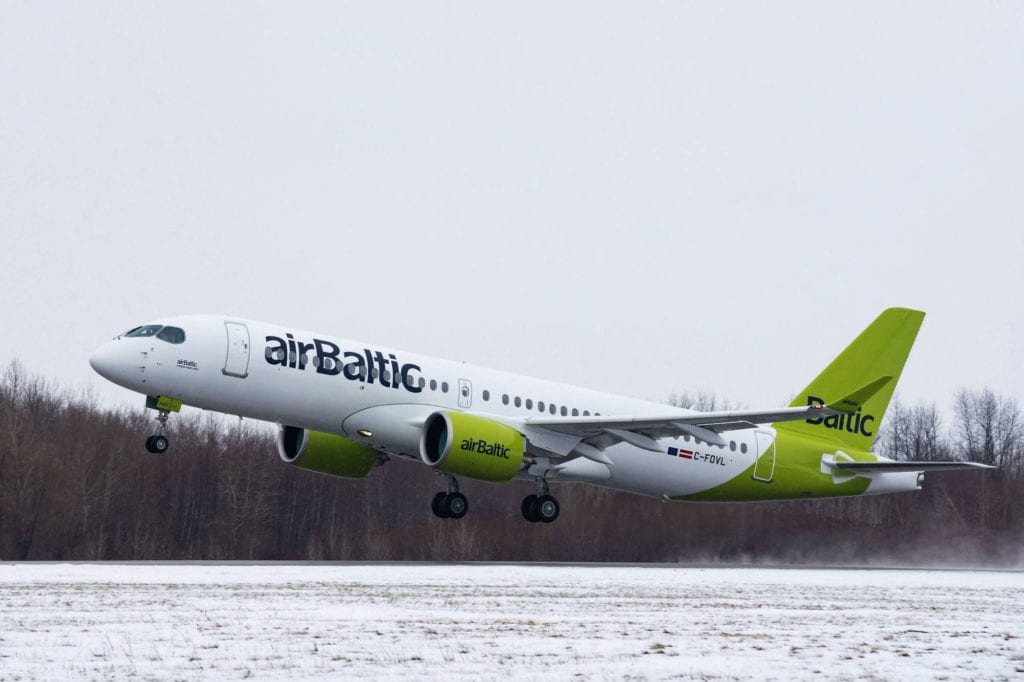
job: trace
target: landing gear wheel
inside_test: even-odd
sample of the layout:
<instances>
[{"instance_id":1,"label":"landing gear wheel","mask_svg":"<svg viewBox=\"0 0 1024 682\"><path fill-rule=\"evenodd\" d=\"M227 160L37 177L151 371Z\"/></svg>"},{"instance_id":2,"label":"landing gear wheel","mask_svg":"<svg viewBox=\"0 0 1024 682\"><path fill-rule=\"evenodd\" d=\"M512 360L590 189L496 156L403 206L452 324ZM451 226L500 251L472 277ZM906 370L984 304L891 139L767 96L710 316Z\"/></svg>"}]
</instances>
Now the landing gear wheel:
<instances>
[{"instance_id":1,"label":"landing gear wheel","mask_svg":"<svg viewBox=\"0 0 1024 682\"><path fill-rule=\"evenodd\" d=\"M446 494L443 506L448 518L456 519L460 519L465 516L468 511L468 500L464 495L458 492Z\"/></svg>"},{"instance_id":2,"label":"landing gear wheel","mask_svg":"<svg viewBox=\"0 0 1024 682\"><path fill-rule=\"evenodd\" d=\"M540 521L538 509L538 495L529 495L523 499L521 507L522 516L529 522L534 523Z\"/></svg>"},{"instance_id":3,"label":"landing gear wheel","mask_svg":"<svg viewBox=\"0 0 1024 682\"><path fill-rule=\"evenodd\" d=\"M431 504L431 508L435 516L439 518L449 518L446 510L445 499L449 493L439 492L433 497Z\"/></svg>"},{"instance_id":4,"label":"landing gear wheel","mask_svg":"<svg viewBox=\"0 0 1024 682\"><path fill-rule=\"evenodd\" d=\"M165 436L161 434L151 436L146 439L145 446L148 452L156 454L163 454L169 449L169 439Z\"/></svg>"},{"instance_id":5,"label":"landing gear wheel","mask_svg":"<svg viewBox=\"0 0 1024 682\"><path fill-rule=\"evenodd\" d=\"M533 506L539 521L546 523L551 523L558 518L560 510L559 504L553 496L547 495L543 495L538 497Z\"/></svg>"}]
</instances>

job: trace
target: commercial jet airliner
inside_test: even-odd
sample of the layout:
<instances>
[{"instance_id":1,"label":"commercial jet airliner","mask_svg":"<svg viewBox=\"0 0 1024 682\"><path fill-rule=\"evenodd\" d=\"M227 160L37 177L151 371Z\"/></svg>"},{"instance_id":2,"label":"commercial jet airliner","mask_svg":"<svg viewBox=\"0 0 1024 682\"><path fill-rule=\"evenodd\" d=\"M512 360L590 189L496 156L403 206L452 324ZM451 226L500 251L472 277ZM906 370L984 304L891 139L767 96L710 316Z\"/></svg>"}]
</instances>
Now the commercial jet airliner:
<instances>
[{"instance_id":1,"label":"commercial jet airliner","mask_svg":"<svg viewBox=\"0 0 1024 682\"><path fill-rule=\"evenodd\" d=\"M926 470L988 468L971 462L897 462L872 454L871 447L925 314L894 307L885 311L785 408L699 412L488 369L278 325L215 315L190 315L159 320L133 328L101 346L90 358L91 367L108 380L146 396L146 406L157 411L158 432L146 439L146 449L157 454L168 451L167 419L184 404L278 424L277 448L284 462L318 473L360 479L393 457L417 461L447 476L447 489L433 496L432 511L438 518L462 519L469 507L456 476L492 482L534 481L537 492L523 499L521 510L526 521L551 523L561 510L548 485L553 482L582 482L668 500L697 501L745 501L803 499L919 490Z\"/></svg>"}]
</instances>

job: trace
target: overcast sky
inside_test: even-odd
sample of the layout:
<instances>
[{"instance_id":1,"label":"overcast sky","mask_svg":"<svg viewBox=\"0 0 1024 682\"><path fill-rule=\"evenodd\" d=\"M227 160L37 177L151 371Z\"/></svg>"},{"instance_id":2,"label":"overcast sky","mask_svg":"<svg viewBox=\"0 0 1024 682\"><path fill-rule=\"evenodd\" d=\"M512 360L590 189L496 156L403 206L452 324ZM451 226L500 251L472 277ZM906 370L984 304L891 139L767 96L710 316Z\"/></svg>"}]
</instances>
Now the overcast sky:
<instances>
[{"instance_id":1,"label":"overcast sky","mask_svg":"<svg viewBox=\"0 0 1024 682\"><path fill-rule=\"evenodd\" d=\"M945 407L956 388L988 386L1024 398L1020 345L1024 326L1024 2L832 3L504 3L229 3L46 3L10 1L0 13L0 363L18 357L29 368L75 387L93 386L105 404L141 404L142 399L93 375L86 358L105 339L149 319L186 312L224 312L661 401L684 389L710 389L755 408L785 403L886 306L912 306L929 313L899 389L906 400L934 399Z\"/></svg>"}]
</instances>

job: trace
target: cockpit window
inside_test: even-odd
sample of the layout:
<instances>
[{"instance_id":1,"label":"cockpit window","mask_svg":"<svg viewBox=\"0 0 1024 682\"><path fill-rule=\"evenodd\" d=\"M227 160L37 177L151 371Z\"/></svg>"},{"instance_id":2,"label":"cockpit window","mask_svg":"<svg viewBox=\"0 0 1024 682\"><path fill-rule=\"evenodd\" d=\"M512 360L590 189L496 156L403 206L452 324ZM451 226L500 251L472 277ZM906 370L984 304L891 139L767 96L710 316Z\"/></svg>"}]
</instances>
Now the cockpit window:
<instances>
[{"instance_id":1,"label":"cockpit window","mask_svg":"<svg viewBox=\"0 0 1024 682\"><path fill-rule=\"evenodd\" d=\"M166 326L157 334L157 338L173 344L179 344L185 342L185 331L179 328L171 326Z\"/></svg>"},{"instance_id":2,"label":"cockpit window","mask_svg":"<svg viewBox=\"0 0 1024 682\"><path fill-rule=\"evenodd\" d=\"M151 337L156 335L161 329L163 325L145 325L131 330L123 335L126 337Z\"/></svg>"}]
</instances>

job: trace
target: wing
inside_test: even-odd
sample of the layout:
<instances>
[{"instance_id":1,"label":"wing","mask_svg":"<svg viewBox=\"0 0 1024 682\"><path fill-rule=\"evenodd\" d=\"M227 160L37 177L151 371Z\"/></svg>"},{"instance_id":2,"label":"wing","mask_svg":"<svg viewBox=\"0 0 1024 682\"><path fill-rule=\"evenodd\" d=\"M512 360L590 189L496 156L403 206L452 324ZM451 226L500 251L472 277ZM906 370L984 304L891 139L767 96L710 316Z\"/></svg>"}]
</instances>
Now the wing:
<instances>
[{"instance_id":1,"label":"wing","mask_svg":"<svg viewBox=\"0 0 1024 682\"><path fill-rule=\"evenodd\" d=\"M838 414L837 410L819 404L803 407L762 410L707 412L699 413L668 413L656 416L613 416L537 418L532 417L525 420L526 427L540 427L569 437L599 450L618 442L626 442L638 447L658 452L662 449L655 440L665 437L689 435L714 445L725 445L726 441L719 434L730 431L754 428L759 424L816 418Z\"/></svg>"},{"instance_id":2,"label":"wing","mask_svg":"<svg viewBox=\"0 0 1024 682\"><path fill-rule=\"evenodd\" d=\"M522 429L532 446L558 457L585 457L607 465L612 463L603 450L616 443L623 442L655 452L662 452L657 439L667 437L690 436L713 445L724 446L727 441L719 434L731 431L750 429L762 424L822 418L843 413L853 413L869 398L892 379L885 375L828 405L817 403L812 405L759 410L704 412L690 412L678 409L654 416L530 417L518 422L517 427Z\"/></svg>"},{"instance_id":3,"label":"wing","mask_svg":"<svg viewBox=\"0 0 1024 682\"><path fill-rule=\"evenodd\" d=\"M688 435L713 445L724 446L727 442L719 434L730 431L749 429L764 424L820 418L845 413L854 413L868 399L891 380L892 376L883 376L826 406L821 404L765 410L704 412L699 413L679 412L658 416L612 417L528 418L524 424L529 427L540 427L566 438L577 439L575 449L585 456L604 462L607 458L595 456L594 449L600 451L617 442L626 442L638 447L656 452L662 451L656 439L671 436L675 437ZM559 448L546 448L560 454Z\"/></svg>"}]
</instances>

